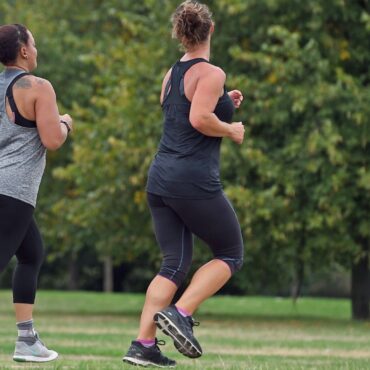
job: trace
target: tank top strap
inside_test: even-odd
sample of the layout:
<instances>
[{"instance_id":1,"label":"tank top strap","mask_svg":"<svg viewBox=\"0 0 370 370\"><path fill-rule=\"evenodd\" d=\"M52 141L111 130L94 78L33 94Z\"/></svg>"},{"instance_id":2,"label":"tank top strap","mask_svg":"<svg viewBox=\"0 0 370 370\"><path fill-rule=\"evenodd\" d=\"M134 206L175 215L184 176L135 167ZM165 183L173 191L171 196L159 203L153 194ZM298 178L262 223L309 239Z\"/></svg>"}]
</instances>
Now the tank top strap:
<instances>
[{"instance_id":1,"label":"tank top strap","mask_svg":"<svg viewBox=\"0 0 370 370\"><path fill-rule=\"evenodd\" d=\"M179 61L175 63L172 67L171 75L166 85L164 93L164 101L171 97L171 100L183 99L184 93L184 76L187 71L194 65L201 62L205 62L210 63L206 59L202 58L196 58L186 61Z\"/></svg>"},{"instance_id":2,"label":"tank top strap","mask_svg":"<svg viewBox=\"0 0 370 370\"><path fill-rule=\"evenodd\" d=\"M186 61L178 61L177 64L179 67L181 77L194 65L198 63L203 62L209 63L209 61L203 58L196 58Z\"/></svg>"}]
</instances>

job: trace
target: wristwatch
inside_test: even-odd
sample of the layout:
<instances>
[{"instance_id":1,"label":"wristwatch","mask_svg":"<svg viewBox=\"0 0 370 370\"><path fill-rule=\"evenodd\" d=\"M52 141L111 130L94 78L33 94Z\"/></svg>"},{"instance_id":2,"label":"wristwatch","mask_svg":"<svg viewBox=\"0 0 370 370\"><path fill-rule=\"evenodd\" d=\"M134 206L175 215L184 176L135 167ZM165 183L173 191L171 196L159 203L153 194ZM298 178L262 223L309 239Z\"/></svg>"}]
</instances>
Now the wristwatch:
<instances>
[{"instance_id":1,"label":"wristwatch","mask_svg":"<svg viewBox=\"0 0 370 370\"><path fill-rule=\"evenodd\" d=\"M64 120L60 120L60 122L64 124L66 126L68 134L70 133L71 129L70 125Z\"/></svg>"}]
</instances>

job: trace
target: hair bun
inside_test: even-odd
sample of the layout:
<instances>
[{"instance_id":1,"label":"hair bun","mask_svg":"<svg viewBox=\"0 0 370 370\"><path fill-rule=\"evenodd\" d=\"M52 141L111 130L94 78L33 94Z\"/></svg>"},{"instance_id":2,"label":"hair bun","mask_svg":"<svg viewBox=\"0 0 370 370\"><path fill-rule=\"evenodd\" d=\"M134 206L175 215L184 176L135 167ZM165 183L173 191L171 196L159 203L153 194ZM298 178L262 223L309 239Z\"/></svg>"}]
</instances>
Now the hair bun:
<instances>
[{"instance_id":1,"label":"hair bun","mask_svg":"<svg viewBox=\"0 0 370 370\"><path fill-rule=\"evenodd\" d=\"M207 6L193 1L189 0L182 3L175 11L171 18L173 26L172 36L178 39L186 49L190 49L199 44L207 40L212 23L212 15Z\"/></svg>"}]
</instances>

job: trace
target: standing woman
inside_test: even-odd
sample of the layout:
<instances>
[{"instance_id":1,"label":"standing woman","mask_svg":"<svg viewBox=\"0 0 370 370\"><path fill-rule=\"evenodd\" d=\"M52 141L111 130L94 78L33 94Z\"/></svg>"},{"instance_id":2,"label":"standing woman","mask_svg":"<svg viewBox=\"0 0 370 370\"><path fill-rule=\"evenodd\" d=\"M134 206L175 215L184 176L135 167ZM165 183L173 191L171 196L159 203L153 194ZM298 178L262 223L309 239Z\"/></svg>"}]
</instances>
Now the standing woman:
<instances>
[{"instance_id":1,"label":"standing woman","mask_svg":"<svg viewBox=\"0 0 370 370\"><path fill-rule=\"evenodd\" d=\"M44 362L54 360L59 355L54 351L48 350L40 340L37 333L34 329L32 316L39 271L43 260L43 249L42 240L33 215L38 191L45 165L46 149L56 150L64 143L72 126L72 118L68 115L59 116L54 89L49 81L34 76L30 74L37 66L37 51L33 35L22 24L0 25L0 62L6 67L0 75L0 273L4 270L12 257L16 255L17 263L13 278L13 299L18 330L18 336L15 346L14 361Z\"/></svg>"},{"instance_id":2,"label":"standing woman","mask_svg":"<svg viewBox=\"0 0 370 370\"><path fill-rule=\"evenodd\" d=\"M173 65L164 78L160 98L164 115L164 128L158 151L149 170L147 189L148 201L153 221L155 234L163 256L162 266L158 274L149 285L141 317L138 337L132 344L123 360L134 365L172 367L177 363L162 355L157 345L156 326L172 338L178 351L188 357L195 358L202 355L202 349L193 334L194 321L192 315L202 302L216 293L243 264L243 242L240 227L234 210L222 190L219 174L219 159L221 139L225 137L240 145L244 141L244 128L241 122L232 122L234 109L239 107L243 98L239 90L227 92L224 86L226 77L223 70L209 63L211 37L214 30L214 24L208 7L195 1L184 1L172 15L173 36L180 41L185 50L183 57ZM198 269L184 293L174 305L170 305L175 293L187 275L192 261L193 234L207 243L213 254L213 259Z\"/></svg>"}]
</instances>

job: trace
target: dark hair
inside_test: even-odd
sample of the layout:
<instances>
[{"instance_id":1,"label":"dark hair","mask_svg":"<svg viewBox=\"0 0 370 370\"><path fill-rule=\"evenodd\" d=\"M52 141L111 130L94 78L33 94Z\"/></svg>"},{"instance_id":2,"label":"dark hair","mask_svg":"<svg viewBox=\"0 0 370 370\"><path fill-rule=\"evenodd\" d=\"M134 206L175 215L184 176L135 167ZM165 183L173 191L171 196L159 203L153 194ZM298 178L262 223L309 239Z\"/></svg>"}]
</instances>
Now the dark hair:
<instances>
[{"instance_id":1,"label":"dark hair","mask_svg":"<svg viewBox=\"0 0 370 370\"><path fill-rule=\"evenodd\" d=\"M22 45L27 45L29 39L29 35L26 27L20 24L12 24L0 26L0 62L5 65L14 62L17 58L18 53Z\"/></svg>"},{"instance_id":2,"label":"dark hair","mask_svg":"<svg viewBox=\"0 0 370 370\"><path fill-rule=\"evenodd\" d=\"M212 14L207 6L198 2L191 0L187 0L178 6L171 18L173 26L172 33L172 37L178 39L186 50L191 49L207 40L212 23Z\"/></svg>"}]
</instances>

